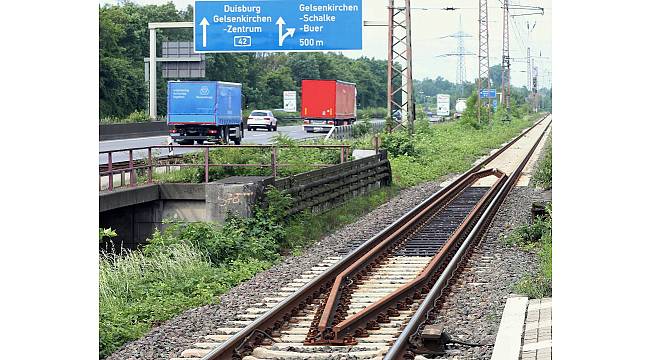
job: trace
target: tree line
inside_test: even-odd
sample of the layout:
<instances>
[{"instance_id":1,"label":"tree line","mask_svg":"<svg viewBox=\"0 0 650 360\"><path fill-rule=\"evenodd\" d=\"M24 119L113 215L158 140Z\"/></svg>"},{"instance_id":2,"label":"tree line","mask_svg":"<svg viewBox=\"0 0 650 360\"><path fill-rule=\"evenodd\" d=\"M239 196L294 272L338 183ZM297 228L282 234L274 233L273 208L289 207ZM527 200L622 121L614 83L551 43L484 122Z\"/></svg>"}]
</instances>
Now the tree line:
<instances>
[{"instance_id":1,"label":"tree line","mask_svg":"<svg viewBox=\"0 0 650 360\"><path fill-rule=\"evenodd\" d=\"M357 83L358 103L361 108L386 106L387 61L364 57L352 59L338 53L242 53L206 54L206 80L217 80L241 83L244 96L244 107L248 109L259 108L282 108L283 90L296 90L300 96L301 80L306 79L335 79ZM149 55L149 43L148 22L177 22L193 20L193 6L178 11L172 2L162 5L138 5L127 0L121 5L105 5L99 7L99 62L100 118L111 117L123 118L136 111L146 110L148 105L148 88L145 80L144 61ZM435 108L435 96L440 93L451 94L451 104L455 104L456 98L466 98L477 89L474 82L466 82L459 86L441 77L433 79L414 80L414 96L416 103ZM157 33L157 48L162 48L162 41L187 41L192 38L192 29L166 29ZM157 112L163 117L166 113L166 83L159 65L157 89L158 104ZM523 104L529 92L525 87L518 88L512 87L514 104ZM501 80L500 65L490 67L491 82L493 87L500 88ZM539 91L549 99L546 103L550 108L550 91ZM399 85L399 78L394 85Z\"/></svg>"},{"instance_id":2,"label":"tree line","mask_svg":"<svg viewBox=\"0 0 650 360\"><path fill-rule=\"evenodd\" d=\"M274 53L206 54L206 79L242 83L245 108L282 108L283 90L300 90L302 79L335 79L357 83L359 107L384 107L386 102L387 61L364 57L353 59L331 52L327 53ZM147 27L149 22L192 21L194 9L190 6L178 11L171 2L163 5L139 5L127 1L121 5L104 5L99 8L99 59L100 117L124 117L135 111L147 109L148 103L148 90L144 75L144 59L149 56L149 36ZM162 48L162 41L187 41L192 38L191 29L168 29L158 32L156 48ZM166 81L175 79L162 79L162 72L159 65L158 74L157 99L166 99ZM166 112L166 101L159 100L157 112L164 116Z\"/></svg>"}]
</instances>

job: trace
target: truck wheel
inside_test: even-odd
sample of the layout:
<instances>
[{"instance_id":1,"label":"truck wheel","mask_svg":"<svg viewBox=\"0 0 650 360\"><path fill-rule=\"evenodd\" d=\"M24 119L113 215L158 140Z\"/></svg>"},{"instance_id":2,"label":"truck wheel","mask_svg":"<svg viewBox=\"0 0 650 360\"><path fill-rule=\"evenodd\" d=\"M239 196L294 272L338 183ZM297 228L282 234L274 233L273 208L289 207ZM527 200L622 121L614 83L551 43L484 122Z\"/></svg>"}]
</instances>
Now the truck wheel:
<instances>
[{"instance_id":1,"label":"truck wheel","mask_svg":"<svg viewBox=\"0 0 650 360\"><path fill-rule=\"evenodd\" d=\"M182 140L177 143L180 145L193 145L194 143L194 141L192 140Z\"/></svg>"},{"instance_id":2,"label":"truck wheel","mask_svg":"<svg viewBox=\"0 0 650 360\"><path fill-rule=\"evenodd\" d=\"M204 140L196 140L198 146L199 145L203 145L204 144Z\"/></svg>"},{"instance_id":3,"label":"truck wheel","mask_svg":"<svg viewBox=\"0 0 650 360\"><path fill-rule=\"evenodd\" d=\"M241 145L241 138L235 138L234 140L234 144L237 145Z\"/></svg>"},{"instance_id":4,"label":"truck wheel","mask_svg":"<svg viewBox=\"0 0 650 360\"><path fill-rule=\"evenodd\" d=\"M247 129L249 132L253 129L251 127L247 127Z\"/></svg>"},{"instance_id":5,"label":"truck wheel","mask_svg":"<svg viewBox=\"0 0 650 360\"><path fill-rule=\"evenodd\" d=\"M270 124L267 128L267 131L270 132L274 129L273 128Z\"/></svg>"},{"instance_id":6,"label":"truck wheel","mask_svg":"<svg viewBox=\"0 0 650 360\"><path fill-rule=\"evenodd\" d=\"M277 133L277 128L278 128L277 124L276 124L273 129L273 131L276 131Z\"/></svg>"}]
</instances>

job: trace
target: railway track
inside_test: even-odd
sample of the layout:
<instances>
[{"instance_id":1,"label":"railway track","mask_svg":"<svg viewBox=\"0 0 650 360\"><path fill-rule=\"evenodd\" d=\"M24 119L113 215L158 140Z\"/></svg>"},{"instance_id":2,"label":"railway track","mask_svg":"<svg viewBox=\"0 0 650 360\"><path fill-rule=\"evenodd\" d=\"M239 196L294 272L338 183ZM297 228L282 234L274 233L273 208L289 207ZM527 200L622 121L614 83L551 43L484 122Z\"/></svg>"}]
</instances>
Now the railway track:
<instances>
[{"instance_id":1,"label":"railway track","mask_svg":"<svg viewBox=\"0 0 650 360\"><path fill-rule=\"evenodd\" d=\"M328 258L284 287L276 294L250 308L238 318L183 352L178 359L200 359L205 360L228 359L414 359L417 353L426 352L421 346L421 331L453 276L486 228L510 189L515 185L522 171L550 125L550 119L545 118L407 213L346 256ZM489 167L492 162L516 144L515 148L526 144L525 156L505 172Z\"/></svg>"}]
</instances>

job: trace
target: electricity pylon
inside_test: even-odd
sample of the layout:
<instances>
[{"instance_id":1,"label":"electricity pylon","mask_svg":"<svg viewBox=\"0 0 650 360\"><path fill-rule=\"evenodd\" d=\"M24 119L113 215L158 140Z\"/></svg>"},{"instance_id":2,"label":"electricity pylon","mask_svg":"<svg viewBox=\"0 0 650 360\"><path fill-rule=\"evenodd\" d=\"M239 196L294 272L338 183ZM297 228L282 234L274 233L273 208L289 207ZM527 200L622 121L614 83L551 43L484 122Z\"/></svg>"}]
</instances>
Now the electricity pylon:
<instances>
[{"instance_id":1,"label":"electricity pylon","mask_svg":"<svg viewBox=\"0 0 650 360\"><path fill-rule=\"evenodd\" d=\"M478 122L481 123L481 112L484 102L486 102L488 111L488 122L490 117L489 98L481 99L481 89L490 89L489 64L489 44L488 21L488 13L487 0L479 0L479 47L478 51L479 69L477 84L477 90Z\"/></svg>"},{"instance_id":2,"label":"electricity pylon","mask_svg":"<svg viewBox=\"0 0 650 360\"><path fill-rule=\"evenodd\" d=\"M406 116L408 133L413 134L415 115L415 107L413 89L412 62L410 0L389 0L388 13L388 37L389 42L387 76L387 103L388 116L392 116L393 112L399 109L402 116L402 122ZM395 5L400 2L399 6Z\"/></svg>"},{"instance_id":3,"label":"electricity pylon","mask_svg":"<svg viewBox=\"0 0 650 360\"><path fill-rule=\"evenodd\" d=\"M503 0L503 41L502 62L501 66L502 70L502 102L506 109L506 120L509 120L511 90L510 71L509 41L509 0Z\"/></svg>"}]
</instances>

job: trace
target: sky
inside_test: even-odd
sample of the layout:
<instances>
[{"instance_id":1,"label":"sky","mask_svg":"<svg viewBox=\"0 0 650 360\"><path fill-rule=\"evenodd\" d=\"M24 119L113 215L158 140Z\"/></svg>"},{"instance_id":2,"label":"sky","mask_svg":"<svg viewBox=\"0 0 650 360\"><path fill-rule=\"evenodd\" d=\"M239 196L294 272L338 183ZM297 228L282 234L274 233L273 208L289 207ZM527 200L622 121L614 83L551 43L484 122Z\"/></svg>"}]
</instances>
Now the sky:
<instances>
[{"instance_id":1,"label":"sky","mask_svg":"<svg viewBox=\"0 0 650 360\"><path fill-rule=\"evenodd\" d=\"M442 77L452 82L456 82L457 57L440 57L439 55L456 52L457 46L456 39L442 37L459 31L459 22L462 21L462 30L472 36L464 39L466 52L478 53L478 0L411 0L413 65L413 77L417 79ZM550 87L552 72L551 64L552 34L551 27L552 9L550 0L511 0L512 6L517 4L544 7L544 15L510 17L510 56L513 60L511 66L511 77L513 86L526 86L526 47L531 46L531 55L539 69L539 87ZM388 44L387 27L363 27L363 49L356 51L341 51L344 55L354 58L363 56L386 59ZM502 50L503 13L501 0L488 0L489 44L490 66L500 64ZM388 22L387 0L363 0L363 20ZM476 55L465 55L466 79L472 81L478 76L478 59ZM192 0L174 0L177 9L183 9L195 2ZM139 4L164 4L170 0L131 0ZM107 0L99 3L117 4L118 0ZM441 11L445 7L460 8L454 11ZM511 14L523 12L511 10ZM527 31L527 22L532 31Z\"/></svg>"}]
</instances>

